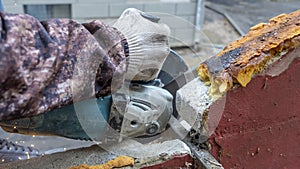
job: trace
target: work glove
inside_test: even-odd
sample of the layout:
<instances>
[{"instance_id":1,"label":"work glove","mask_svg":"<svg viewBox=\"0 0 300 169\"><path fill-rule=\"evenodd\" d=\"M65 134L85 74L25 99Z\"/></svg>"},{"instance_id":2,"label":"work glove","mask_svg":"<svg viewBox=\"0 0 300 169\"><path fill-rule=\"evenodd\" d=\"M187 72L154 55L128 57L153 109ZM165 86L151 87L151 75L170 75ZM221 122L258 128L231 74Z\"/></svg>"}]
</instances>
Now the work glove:
<instances>
[{"instance_id":1,"label":"work glove","mask_svg":"<svg viewBox=\"0 0 300 169\"><path fill-rule=\"evenodd\" d=\"M156 78L161 68L164 61L168 55L170 50L169 46L168 37L170 33L170 30L168 26L164 24L158 22L159 18L143 12L134 8L130 8L125 10L119 18L114 24L113 27L117 28L124 35L127 40L129 47L129 59L127 72L125 75L125 80L142 81L148 81L152 80Z\"/></svg>"}]
</instances>

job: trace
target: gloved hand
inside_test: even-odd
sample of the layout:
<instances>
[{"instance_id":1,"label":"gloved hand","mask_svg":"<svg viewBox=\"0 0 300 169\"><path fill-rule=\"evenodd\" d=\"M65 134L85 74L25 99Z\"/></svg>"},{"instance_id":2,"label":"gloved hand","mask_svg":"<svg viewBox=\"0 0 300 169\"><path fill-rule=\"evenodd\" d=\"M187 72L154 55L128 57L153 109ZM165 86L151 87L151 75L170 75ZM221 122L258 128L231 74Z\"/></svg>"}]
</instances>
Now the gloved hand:
<instances>
[{"instance_id":1,"label":"gloved hand","mask_svg":"<svg viewBox=\"0 0 300 169\"><path fill-rule=\"evenodd\" d=\"M158 23L159 18L145 13L139 10L132 8L128 8L130 9L125 10L120 17L113 26L119 30L124 35L127 40L129 47L129 60L127 72L125 76L126 80L144 81L148 81L152 80L156 78L160 70L165 59L169 53L170 47L169 49L168 37L170 33L170 29L166 24Z\"/></svg>"},{"instance_id":2,"label":"gloved hand","mask_svg":"<svg viewBox=\"0 0 300 169\"><path fill-rule=\"evenodd\" d=\"M110 105L112 100L110 96L107 96L102 99L91 99L83 101L77 103L76 110L72 104L36 116L6 121L1 121L0 125L5 131L23 134L48 135L53 135L76 139L86 139L100 140L106 128L106 122L108 118ZM157 23L158 19L154 17L136 9L127 9L113 26L121 32L125 36L129 46L129 59L127 72L124 77L128 80L143 81L149 81L155 79L161 68L164 61L169 53L168 36L170 32L169 28L165 24ZM84 117L78 117L75 111L83 112ZM102 114L101 119L97 118L99 113L98 108L100 108ZM86 124L81 124L79 118L85 120ZM167 97L167 99L169 104L171 97ZM102 36L104 42L106 41ZM161 91L160 94L164 94ZM86 131L88 131L88 136Z\"/></svg>"}]
</instances>

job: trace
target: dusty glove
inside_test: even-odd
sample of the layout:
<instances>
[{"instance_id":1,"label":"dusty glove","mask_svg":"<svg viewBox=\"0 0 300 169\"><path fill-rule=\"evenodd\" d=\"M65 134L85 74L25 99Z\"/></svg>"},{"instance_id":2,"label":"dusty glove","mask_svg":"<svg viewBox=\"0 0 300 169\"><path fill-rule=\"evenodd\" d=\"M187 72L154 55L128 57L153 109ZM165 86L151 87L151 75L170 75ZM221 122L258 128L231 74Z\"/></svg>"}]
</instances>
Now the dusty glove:
<instances>
[{"instance_id":1,"label":"dusty glove","mask_svg":"<svg viewBox=\"0 0 300 169\"><path fill-rule=\"evenodd\" d=\"M124 11L120 17L113 26L123 33L128 42L129 48L129 62L127 72L124 77L128 80L143 81L148 81L152 80L156 78L160 70L165 59L169 53L169 48L168 37L170 33L170 30L168 26L157 21L160 19L156 19L150 15L138 10L133 8L129 8Z\"/></svg>"}]
</instances>

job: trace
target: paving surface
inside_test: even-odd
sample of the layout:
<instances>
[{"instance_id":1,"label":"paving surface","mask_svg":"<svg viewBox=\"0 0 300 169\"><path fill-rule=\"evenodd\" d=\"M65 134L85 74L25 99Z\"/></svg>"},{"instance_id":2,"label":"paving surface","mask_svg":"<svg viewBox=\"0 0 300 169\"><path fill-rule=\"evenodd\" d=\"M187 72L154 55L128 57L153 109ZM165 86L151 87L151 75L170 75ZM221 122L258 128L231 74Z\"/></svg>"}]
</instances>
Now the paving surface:
<instances>
[{"instance_id":1,"label":"paving surface","mask_svg":"<svg viewBox=\"0 0 300 169\"><path fill-rule=\"evenodd\" d=\"M186 144L179 140L172 140L157 144L153 144L143 145L139 143L133 143L132 141L126 142L126 141L119 145L104 148L100 146L95 145L87 148L83 148L66 151L67 152L56 153L38 158L36 158L29 160L14 162L0 165L0 169L62 169L66 169L70 167L75 166L82 164L95 165L103 164L109 160L113 159L119 155L129 155L136 158L134 168L138 168L163 162L172 157L178 155L190 155L190 151Z\"/></svg>"},{"instance_id":2,"label":"paving surface","mask_svg":"<svg viewBox=\"0 0 300 169\"><path fill-rule=\"evenodd\" d=\"M247 33L249 28L260 22L267 22L269 19L282 13L289 13L294 11L300 9L300 1L269 1L247 0L229 0L225 1L221 0L209 0L210 3L206 5L212 9L215 9L223 13L226 13L235 23L240 29L243 34Z\"/></svg>"}]
</instances>

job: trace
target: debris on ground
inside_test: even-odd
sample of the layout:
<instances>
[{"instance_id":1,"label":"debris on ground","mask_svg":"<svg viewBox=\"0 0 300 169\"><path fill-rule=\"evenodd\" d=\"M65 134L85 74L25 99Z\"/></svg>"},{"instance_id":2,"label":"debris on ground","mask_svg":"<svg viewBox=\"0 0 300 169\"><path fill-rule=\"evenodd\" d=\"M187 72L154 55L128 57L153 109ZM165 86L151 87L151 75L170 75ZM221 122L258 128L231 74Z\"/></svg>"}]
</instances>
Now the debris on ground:
<instances>
[{"instance_id":1,"label":"debris on ground","mask_svg":"<svg viewBox=\"0 0 300 169\"><path fill-rule=\"evenodd\" d=\"M134 159L132 157L124 156L119 156L114 159L109 161L106 163L100 165L96 165L90 166L86 164L83 164L79 166L70 167L69 169L111 169L117 167L121 167L130 166L134 165Z\"/></svg>"}]
</instances>

